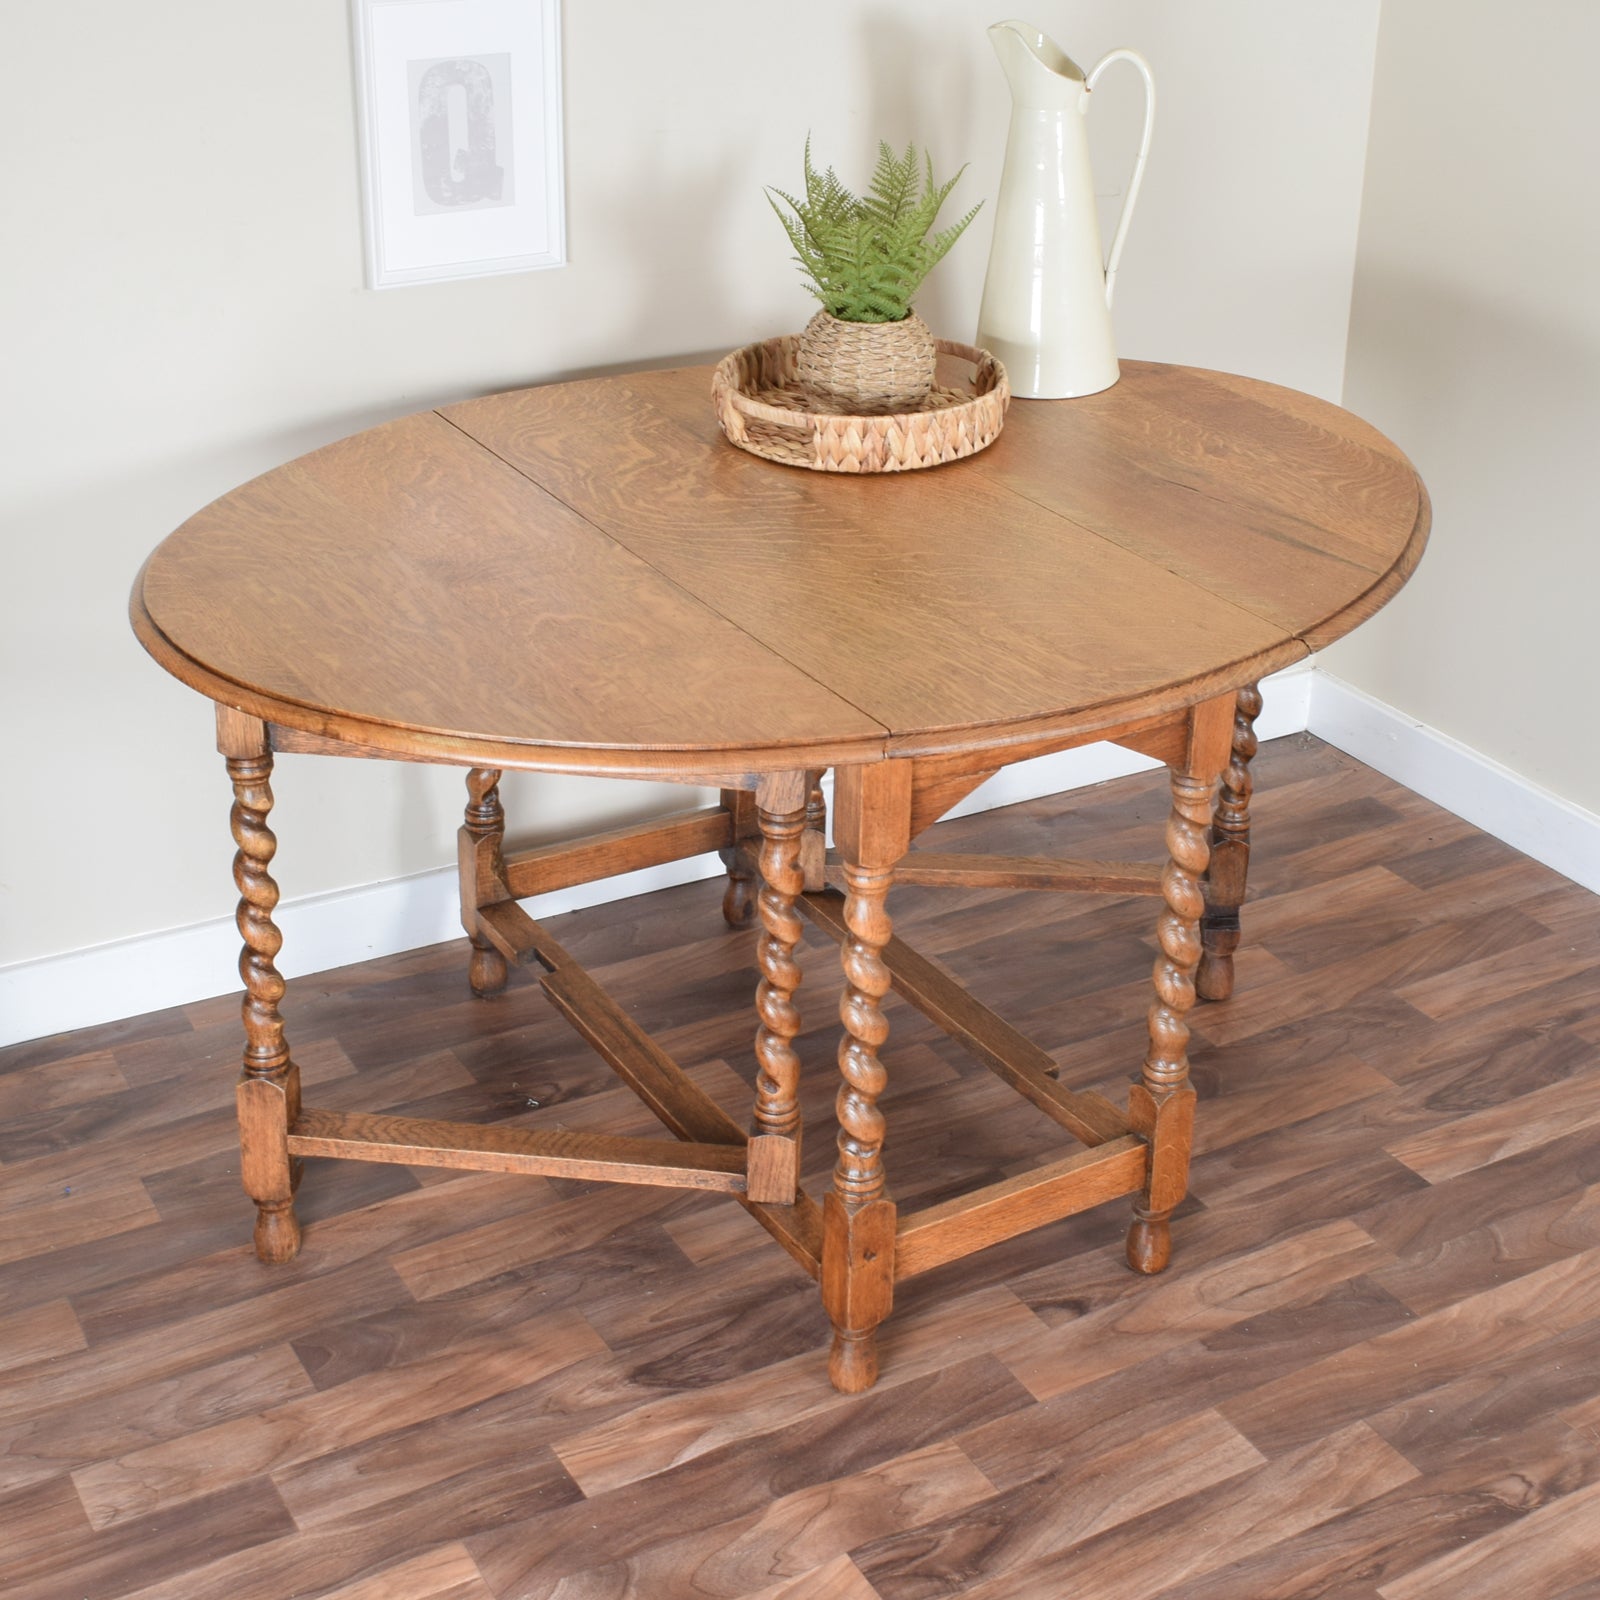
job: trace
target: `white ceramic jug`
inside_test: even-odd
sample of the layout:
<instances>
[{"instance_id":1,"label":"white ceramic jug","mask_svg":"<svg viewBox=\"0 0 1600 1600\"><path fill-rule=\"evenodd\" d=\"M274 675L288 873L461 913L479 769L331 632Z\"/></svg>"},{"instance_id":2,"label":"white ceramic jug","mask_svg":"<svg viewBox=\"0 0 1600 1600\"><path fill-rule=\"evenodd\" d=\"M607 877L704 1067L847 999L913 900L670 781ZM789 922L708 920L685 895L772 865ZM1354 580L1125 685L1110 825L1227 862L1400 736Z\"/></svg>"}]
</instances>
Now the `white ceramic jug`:
<instances>
[{"instance_id":1,"label":"white ceramic jug","mask_svg":"<svg viewBox=\"0 0 1600 1600\"><path fill-rule=\"evenodd\" d=\"M1087 75L1046 34L1014 19L987 29L1010 86L1014 101L976 341L1005 365L1013 395L1040 399L1090 395L1112 386L1120 377L1110 315L1116 270L1144 171L1153 124L1155 93L1149 65L1132 50L1117 49L1104 56ZM1108 258L1103 260L1085 122L1094 85L1107 66L1118 60L1130 61L1144 75L1146 107L1141 143Z\"/></svg>"}]
</instances>

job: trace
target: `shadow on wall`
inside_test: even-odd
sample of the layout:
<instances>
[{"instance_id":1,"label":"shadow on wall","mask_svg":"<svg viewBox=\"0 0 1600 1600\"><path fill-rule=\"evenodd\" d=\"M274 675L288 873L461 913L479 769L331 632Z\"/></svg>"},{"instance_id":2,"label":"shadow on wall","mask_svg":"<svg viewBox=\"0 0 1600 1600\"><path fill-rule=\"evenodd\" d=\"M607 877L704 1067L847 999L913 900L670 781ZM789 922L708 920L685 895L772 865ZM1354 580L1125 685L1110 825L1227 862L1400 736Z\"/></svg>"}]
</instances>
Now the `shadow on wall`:
<instances>
[{"instance_id":1,"label":"shadow on wall","mask_svg":"<svg viewBox=\"0 0 1600 1600\"><path fill-rule=\"evenodd\" d=\"M1434 498L1434 532L1428 557L1391 609L1363 634L1363 647L1385 668L1417 660L1406 629L1441 599L1465 635L1490 640L1505 607L1523 599L1543 616L1553 597L1586 583L1600 583L1600 551L1593 539L1592 489L1582 464L1591 458L1600 418L1600 344L1586 329L1431 278L1366 268L1356 282L1344 385L1344 405L1395 439L1411 456ZM1442 651L1429 669L1447 678L1453 667ZM1485 581L1486 560L1499 576Z\"/></svg>"},{"instance_id":2,"label":"shadow on wall","mask_svg":"<svg viewBox=\"0 0 1600 1600\"><path fill-rule=\"evenodd\" d=\"M1367 268L1360 273L1354 291L1345 381L1347 403L1359 412L1361 399L1396 410L1412 428L1454 440L1462 427L1470 429L1478 446L1501 444L1509 427L1520 445L1543 448L1551 465L1564 457L1572 436L1591 437L1600 409L1600 343L1569 322L1531 317L1524 306L1468 294L1440 280ZM1563 417L1572 424L1571 436L1559 431Z\"/></svg>"},{"instance_id":3,"label":"shadow on wall","mask_svg":"<svg viewBox=\"0 0 1600 1600\"><path fill-rule=\"evenodd\" d=\"M737 159L731 154L689 176L673 166L665 150L645 148L612 193L602 216L591 227L596 236L589 247L596 259L643 263L644 270L628 275L632 306L618 307L606 342L611 348L655 354L660 360L633 359L612 368L615 372L722 356L730 307L738 303L738 286L730 281L725 268L729 252L721 247L731 212L745 194ZM673 336L722 346L711 356L661 352L662 330L673 329Z\"/></svg>"}]
</instances>

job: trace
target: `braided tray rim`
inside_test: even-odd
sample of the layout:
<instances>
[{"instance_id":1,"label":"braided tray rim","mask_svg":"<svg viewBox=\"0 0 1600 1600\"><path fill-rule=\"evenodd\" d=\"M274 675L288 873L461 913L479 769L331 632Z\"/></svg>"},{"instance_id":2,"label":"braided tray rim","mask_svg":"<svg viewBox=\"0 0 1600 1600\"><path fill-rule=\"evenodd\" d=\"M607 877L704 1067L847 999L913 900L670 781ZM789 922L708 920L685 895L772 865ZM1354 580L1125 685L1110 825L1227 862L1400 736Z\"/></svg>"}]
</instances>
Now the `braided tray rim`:
<instances>
[{"instance_id":1,"label":"braided tray rim","mask_svg":"<svg viewBox=\"0 0 1600 1600\"><path fill-rule=\"evenodd\" d=\"M818 409L816 396L794 378L799 335L786 335L742 347L722 359L713 373L712 396L722 430L732 444L759 457L811 470L856 473L914 470L964 458L986 448L1000 433L1011 395L1003 366L987 350L954 341L935 340L937 352L972 364L971 392L946 386L936 387L919 410L859 417Z\"/></svg>"}]
</instances>

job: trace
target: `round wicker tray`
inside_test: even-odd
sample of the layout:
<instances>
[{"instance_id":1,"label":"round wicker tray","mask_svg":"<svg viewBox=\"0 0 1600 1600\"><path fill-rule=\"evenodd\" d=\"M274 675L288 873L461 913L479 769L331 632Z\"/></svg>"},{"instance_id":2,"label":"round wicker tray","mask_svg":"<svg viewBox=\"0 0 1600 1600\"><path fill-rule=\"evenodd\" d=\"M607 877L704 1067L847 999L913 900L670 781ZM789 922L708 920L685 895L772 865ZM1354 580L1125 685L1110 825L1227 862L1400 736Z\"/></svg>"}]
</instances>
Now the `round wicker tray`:
<instances>
[{"instance_id":1,"label":"round wicker tray","mask_svg":"<svg viewBox=\"0 0 1600 1600\"><path fill-rule=\"evenodd\" d=\"M939 353L973 364L969 390L937 383L923 408L915 412L873 416L842 415L816 409L817 397L794 378L798 336L790 335L749 345L726 356L715 369L712 393L720 424L731 444L770 460L820 471L859 473L911 470L954 461L987 447L1000 432L1011 394L1003 368L988 352L956 342L936 340Z\"/></svg>"}]
</instances>

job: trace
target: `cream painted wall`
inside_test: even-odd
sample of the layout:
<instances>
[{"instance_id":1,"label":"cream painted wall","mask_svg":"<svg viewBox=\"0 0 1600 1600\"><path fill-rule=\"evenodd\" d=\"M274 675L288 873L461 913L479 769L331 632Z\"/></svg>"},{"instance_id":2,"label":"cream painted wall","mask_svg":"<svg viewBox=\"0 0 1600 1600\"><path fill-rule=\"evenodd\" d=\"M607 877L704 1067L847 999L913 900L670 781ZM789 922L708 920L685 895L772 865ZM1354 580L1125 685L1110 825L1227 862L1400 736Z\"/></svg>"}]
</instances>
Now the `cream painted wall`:
<instances>
[{"instance_id":1,"label":"cream painted wall","mask_svg":"<svg viewBox=\"0 0 1600 1600\"><path fill-rule=\"evenodd\" d=\"M23 9L8 21L8 59L28 63L0 104L0 139L12 154L0 289L8 370L0 399L3 713L12 769L0 793L0 963L23 961L221 916L231 908L225 779L210 746L209 706L150 664L128 634L123 607L137 564L160 537L208 499L300 452L377 420L464 395L648 360L709 353L801 323L809 313L760 185L793 182L808 128L821 155L863 178L876 135L930 142L941 167L972 159L960 196L994 194L1008 107L982 28L994 15L957 0L887 0L826 8L581 0L566 7L564 39L570 266L558 271L371 293L363 289L349 43L342 0L285 0L253 9L182 0L144 8L93 1ZM1203 7L1153 0L1048 0L1029 15L1087 61L1113 45L1134 44L1153 61L1162 96L1150 173L1117 291L1123 352L1234 368L1335 395L1342 363L1378 0L1215 0ZM456 773L289 757L278 769L279 878L289 899L422 871L448 859L461 796ZM684 798L635 785L528 779L507 787L524 836L551 836ZM969 338L987 251L986 212L920 302L930 323ZM1133 75L1106 86L1097 137L1114 188L1139 104Z\"/></svg>"},{"instance_id":2,"label":"cream painted wall","mask_svg":"<svg viewBox=\"0 0 1600 1600\"><path fill-rule=\"evenodd\" d=\"M1600 8L1579 0L1523 0L1513 9L1484 0L1384 0L1349 349L1346 403L1405 444L1431 489L1435 524L1430 549L1411 584L1385 612L1321 658L1326 669L1588 810L1600 814L1600 751L1587 724L1594 672L1595 597L1600 591L1600 503L1594 479L1600 427L1600 131L1592 80L1600 49Z\"/></svg>"}]
</instances>

